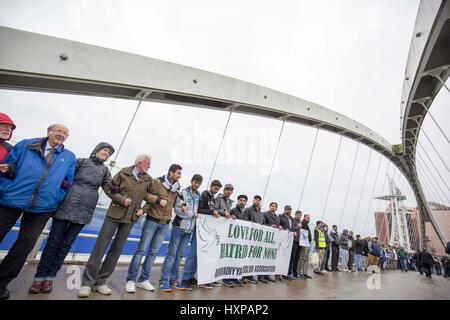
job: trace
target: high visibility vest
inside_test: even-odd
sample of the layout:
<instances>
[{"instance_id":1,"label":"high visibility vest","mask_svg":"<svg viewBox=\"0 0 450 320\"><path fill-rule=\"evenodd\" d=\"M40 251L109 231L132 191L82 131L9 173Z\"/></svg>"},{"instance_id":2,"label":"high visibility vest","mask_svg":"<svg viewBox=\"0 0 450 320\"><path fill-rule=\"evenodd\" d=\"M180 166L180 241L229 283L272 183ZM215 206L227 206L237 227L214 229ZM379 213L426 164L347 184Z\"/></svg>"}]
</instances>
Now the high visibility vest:
<instances>
[{"instance_id":1,"label":"high visibility vest","mask_svg":"<svg viewBox=\"0 0 450 320\"><path fill-rule=\"evenodd\" d=\"M319 228L316 228L318 232L318 248L326 248L326 242L325 235L324 231Z\"/></svg>"}]
</instances>

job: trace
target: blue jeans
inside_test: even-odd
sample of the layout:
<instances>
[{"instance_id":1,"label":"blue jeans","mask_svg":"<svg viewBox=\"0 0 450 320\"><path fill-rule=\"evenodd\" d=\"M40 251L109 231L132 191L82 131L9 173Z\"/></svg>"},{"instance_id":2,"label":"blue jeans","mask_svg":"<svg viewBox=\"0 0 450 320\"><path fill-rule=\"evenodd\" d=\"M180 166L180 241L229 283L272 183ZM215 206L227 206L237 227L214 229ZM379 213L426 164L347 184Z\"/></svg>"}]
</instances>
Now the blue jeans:
<instances>
[{"instance_id":1,"label":"blue jeans","mask_svg":"<svg viewBox=\"0 0 450 320\"><path fill-rule=\"evenodd\" d=\"M363 255L361 254L356 254L356 265L357 271L363 271Z\"/></svg>"},{"instance_id":2,"label":"blue jeans","mask_svg":"<svg viewBox=\"0 0 450 320\"><path fill-rule=\"evenodd\" d=\"M196 231L196 227L195 227L192 233L192 238L190 247L190 251L188 255L185 263L184 270L182 278L182 280L189 280L195 278L195 276L197 269L197 248Z\"/></svg>"},{"instance_id":3,"label":"blue jeans","mask_svg":"<svg viewBox=\"0 0 450 320\"><path fill-rule=\"evenodd\" d=\"M53 280L60 269L73 243L84 226L83 224L79 224L64 220L54 219L53 218L51 230L44 249L37 267L37 271L33 280L39 281L48 280Z\"/></svg>"},{"instance_id":4,"label":"blue jeans","mask_svg":"<svg viewBox=\"0 0 450 320\"><path fill-rule=\"evenodd\" d=\"M402 271L406 271L408 270L407 265L407 259L400 259L401 267Z\"/></svg>"},{"instance_id":5,"label":"blue jeans","mask_svg":"<svg viewBox=\"0 0 450 320\"><path fill-rule=\"evenodd\" d=\"M179 277L179 267L181 259L183 256L183 250L187 247L192 233L188 233L181 230L173 227L172 230L169 244L168 249L161 271L161 281L162 283L170 281L172 283L177 282Z\"/></svg>"},{"instance_id":6,"label":"blue jeans","mask_svg":"<svg viewBox=\"0 0 450 320\"><path fill-rule=\"evenodd\" d=\"M139 269L144 253L147 253L142 268L141 275L137 281L142 282L148 280L150 277L151 268L154 262L157 253L161 246L169 226L169 224L162 224L146 219L142 229L142 233L137 251L134 254L129 267L128 272L127 281L136 281Z\"/></svg>"}]
</instances>

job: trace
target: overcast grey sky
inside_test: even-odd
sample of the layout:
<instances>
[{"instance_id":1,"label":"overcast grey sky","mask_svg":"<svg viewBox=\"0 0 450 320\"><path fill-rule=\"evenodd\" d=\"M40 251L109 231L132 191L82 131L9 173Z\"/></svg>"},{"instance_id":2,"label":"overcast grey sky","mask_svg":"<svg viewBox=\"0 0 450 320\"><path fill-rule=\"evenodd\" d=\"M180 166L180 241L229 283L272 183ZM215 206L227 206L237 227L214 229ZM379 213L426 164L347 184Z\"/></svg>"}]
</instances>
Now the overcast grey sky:
<instances>
[{"instance_id":1,"label":"overcast grey sky","mask_svg":"<svg viewBox=\"0 0 450 320\"><path fill-rule=\"evenodd\" d=\"M203 69L255 83L309 100L335 110L363 123L395 144L400 142L400 99L405 67L419 0L372 1L282 1L164 1L48 1L0 0L0 25L26 30L139 54ZM182 185L187 185L192 174L198 172L208 179L228 114L224 112L152 103L143 103L118 160L118 166L129 166L138 153L145 152L153 155L151 176L163 175L170 163L177 162L185 167ZM98 141L107 141L118 146L136 106L136 101L2 90L0 94L1 111L10 114L19 126L15 133L18 138L43 136L48 123L63 122L71 129L66 145L80 157L87 156ZM341 218L343 227L356 227L356 232L362 232L367 219L367 233L374 232L373 212L384 208L386 204L376 200L369 206L380 154L373 152L368 163L370 149L360 146L347 203L344 209L344 202L357 143L344 138L326 211L324 205L339 139L336 135L320 131L310 172L302 200L301 209L312 214L314 221L325 215L326 222L337 223ZM235 184L235 194L263 194L280 128L282 122L233 113L214 177ZM265 203L276 200L281 207L289 203L296 209L298 205L316 129L286 123ZM449 117L448 96L438 96L435 114L440 117ZM375 195L382 193L382 183L386 173L387 161L382 158ZM414 205L409 188L405 188L409 205ZM400 187L406 184L396 171ZM367 164L369 168L364 186L363 181ZM394 173L392 165L388 172Z\"/></svg>"}]
</instances>

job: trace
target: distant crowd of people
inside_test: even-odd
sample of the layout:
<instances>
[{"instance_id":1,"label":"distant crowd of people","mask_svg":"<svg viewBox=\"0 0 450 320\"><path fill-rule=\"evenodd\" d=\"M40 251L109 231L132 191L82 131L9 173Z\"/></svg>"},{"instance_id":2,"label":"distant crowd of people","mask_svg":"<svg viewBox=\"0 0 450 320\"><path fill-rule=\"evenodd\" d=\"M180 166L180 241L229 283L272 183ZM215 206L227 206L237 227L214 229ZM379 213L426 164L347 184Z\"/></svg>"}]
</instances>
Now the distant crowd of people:
<instances>
[{"instance_id":1,"label":"distant crowd of people","mask_svg":"<svg viewBox=\"0 0 450 320\"><path fill-rule=\"evenodd\" d=\"M323 275L329 272L360 272L369 271L378 265L382 269L417 270L431 278L431 271L442 273L435 259L426 249L416 254L407 253L403 248L386 247L379 244L377 237L363 237L345 229L340 234L335 224L329 231L326 222L318 221L312 232L309 226L311 216L298 210L294 214L290 205L285 205L282 213L278 215L278 204L272 201L267 212L261 210L261 195L253 196L251 205L247 207L248 195L238 195L236 205L231 198L235 187L228 183L223 186L219 180L213 180L205 191L199 191L203 181L202 174L194 174L188 187L182 189L179 182L183 168L177 164L170 165L166 174L153 179L148 173L151 163L151 155L141 154L136 157L134 164L122 169L113 178L105 163L116 150L110 143L100 142L87 158L78 158L63 145L69 135L69 128L59 123L48 127L46 137L21 140L13 147L7 143L16 127L14 123L6 114L0 113L0 243L20 218L20 229L17 239L0 264L0 299L9 299L8 284L17 277L48 221L52 218L51 230L39 262L33 282L29 289L29 294L48 293L53 290L53 282L74 242L85 225L91 222L99 197L100 187L111 200L106 216L84 270L81 287L77 295L82 298L90 296L92 290L104 295L113 293L106 283L114 271L133 225L144 215L145 220L138 246L129 265L125 289L126 293L135 293L137 288L153 292L156 288L149 280L156 255L171 224L170 240L162 268L158 288L164 292L193 290L194 286L209 289L223 285L230 287L241 286L245 283L266 283L280 281L284 277L271 275L248 276L241 279L225 279L220 283L199 284L196 278L197 267L196 218L201 214L230 219L240 219L292 232L294 239L286 279L290 281L312 279L309 273L310 263L314 260L314 274ZM184 251L190 243L190 250L185 262L183 272L180 277L180 264ZM449 257L442 257L445 277L449 276ZM301 246L299 238L302 233L307 235L309 246Z\"/></svg>"}]
</instances>

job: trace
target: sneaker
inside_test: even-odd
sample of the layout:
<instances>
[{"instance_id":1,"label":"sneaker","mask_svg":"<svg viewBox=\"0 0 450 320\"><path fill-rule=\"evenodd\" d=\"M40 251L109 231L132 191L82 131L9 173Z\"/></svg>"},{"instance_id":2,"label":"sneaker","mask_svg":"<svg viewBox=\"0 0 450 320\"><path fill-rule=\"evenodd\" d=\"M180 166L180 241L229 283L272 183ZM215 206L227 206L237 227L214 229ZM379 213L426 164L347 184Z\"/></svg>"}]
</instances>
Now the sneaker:
<instances>
[{"instance_id":1,"label":"sneaker","mask_svg":"<svg viewBox=\"0 0 450 320\"><path fill-rule=\"evenodd\" d=\"M247 282L254 284L257 284L257 280L256 282L253 278L246 278Z\"/></svg>"},{"instance_id":2,"label":"sneaker","mask_svg":"<svg viewBox=\"0 0 450 320\"><path fill-rule=\"evenodd\" d=\"M91 291L91 287L87 286L83 286L79 289L78 293L78 297L81 298L85 298L90 296Z\"/></svg>"},{"instance_id":3,"label":"sneaker","mask_svg":"<svg viewBox=\"0 0 450 320\"><path fill-rule=\"evenodd\" d=\"M266 277L262 277L257 280L263 283L267 284L269 282L264 278Z\"/></svg>"},{"instance_id":4,"label":"sneaker","mask_svg":"<svg viewBox=\"0 0 450 320\"><path fill-rule=\"evenodd\" d=\"M163 282L165 283L160 284L159 289L164 292L171 292L172 290L172 289L168 283L167 282Z\"/></svg>"},{"instance_id":5,"label":"sneaker","mask_svg":"<svg viewBox=\"0 0 450 320\"><path fill-rule=\"evenodd\" d=\"M242 284L243 284L241 280L237 279L232 279L232 280L235 284L237 286L242 286Z\"/></svg>"},{"instance_id":6,"label":"sneaker","mask_svg":"<svg viewBox=\"0 0 450 320\"><path fill-rule=\"evenodd\" d=\"M324 271L314 271L314 273L321 275L325 275Z\"/></svg>"},{"instance_id":7,"label":"sneaker","mask_svg":"<svg viewBox=\"0 0 450 320\"><path fill-rule=\"evenodd\" d=\"M329 272L325 270L320 271L323 273L321 274L327 274Z\"/></svg>"},{"instance_id":8,"label":"sneaker","mask_svg":"<svg viewBox=\"0 0 450 320\"><path fill-rule=\"evenodd\" d=\"M125 290L127 293L135 293L136 291L136 285L135 281L129 280L131 281L127 281L126 285Z\"/></svg>"},{"instance_id":9,"label":"sneaker","mask_svg":"<svg viewBox=\"0 0 450 320\"><path fill-rule=\"evenodd\" d=\"M112 291L107 285L101 285L93 289L93 291L97 292L103 295L109 295L113 292Z\"/></svg>"},{"instance_id":10,"label":"sneaker","mask_svg":"<svg viewBox=\"0 0 450 320\"><path fill-rule=\"evenodd\" d=\"M150 280L146 280L142 282L138 282L137 285L138 288L141 288L148 291L155 291L155 287L148 281Z\"/></svg>"},{"instance_id":11,"label":"sneaker","mask_svg":"<svg viewBox=\"0 0 450 320\"><path fill-rule=\"evenodd\" d=\"M223 284L228 287L234 287L237 285L233 282L235 281L229 280L223 280Z\"/></svg>"},{"instance_id":12,"label":"sneaker","mask_svg":"<svg viewBox=\"0 0 450 320\"><path fill-rule=\"evenodd\" d=\"M305 277L303 275L299 274L295 277L300 280L305 280Z\"/></svg>"},{"instance_id":13,"label":"sneaker","mask_svg":"<svg viewBox=\"0 0 450 320\"><path fill-rule=\"evenodd\" d=\"M266 277L267 280L271 282L276 282L276 280L274 278L270 277Z\"/></svg>"},{"instance_id":14,"label":"sneaker","mask_svg":"<svg viewBox=\"0 0 450 320\"><path fill-rule=\"evenodd\" d=\"M197 287L202 288L208 289L211 290L214 288L211 284L197 284Z\"/></svg>"},{"instance_id":15,"label":"sneaker","mask_svg":"<svg viewBox=\"0 0 450 320\"><path fill-rule=\"evenodd\" d=\"M292 281L296 279L293 275L288 275L287 279L290 281Z\"/></svg>"},{"instance_id":16,"label":"sneaker","mask_svg":"<svg viewBox=\"0 0 450 320\"><path fill-rule=\"evenodd\" d=\"M171 285L175 290L182 291L192 291L192 288L184 286L182 283L178 282L179 283L175 283Z\"/></svg>"},{"instance_id":17,"label":"sneaker","mask_svg":"<svg viewBox=\"0 0 450 320\"><path fill-rule=\"evenodd\" d=\"M182 284L187 288L190 288L192 291L192 286L193 286L192 282L189 280L182 280Z\"/></svg>"},{"instance_id":18,"label":"sneaker","mask_svg":"<svg viewBox=\"0 0 450 320\"><path fill-rule=\"evenodd\" d=\"M303 276L307 279L312 279L312 277L306 274L303 274Z\"/></svg>"}]
</instances>

